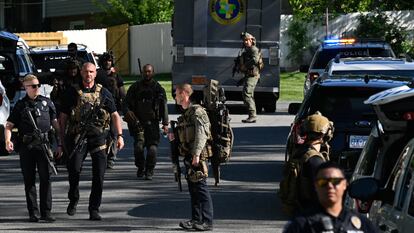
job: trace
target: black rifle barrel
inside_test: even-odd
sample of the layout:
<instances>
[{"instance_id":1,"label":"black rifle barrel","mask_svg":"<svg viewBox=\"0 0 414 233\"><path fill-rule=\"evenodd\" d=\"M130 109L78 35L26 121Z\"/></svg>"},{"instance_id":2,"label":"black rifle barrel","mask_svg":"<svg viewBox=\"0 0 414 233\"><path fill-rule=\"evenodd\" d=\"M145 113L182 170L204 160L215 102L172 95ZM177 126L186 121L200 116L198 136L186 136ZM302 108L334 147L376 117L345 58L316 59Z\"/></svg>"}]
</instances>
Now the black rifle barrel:
<instances>
[{"instance_id":1,"label":"black rifle barrel","mask_svg":"<svg viewBox=\"0 0 414 233\"><path fill-rule=\"evenodd\" d=\"M46 159L48 163L48 165L52 170L53 174L58 175L57 170L50 158L51 156L53 159L53 154L50 153L49 146L43 141L41 141L41 146L43 153L43 154ZM33 126L35 130L34 129L35 136L41 139L41 132L37 125L29 108L26 108L26 112L28 115L32 125Z\"/></svg>"}]
</instances>

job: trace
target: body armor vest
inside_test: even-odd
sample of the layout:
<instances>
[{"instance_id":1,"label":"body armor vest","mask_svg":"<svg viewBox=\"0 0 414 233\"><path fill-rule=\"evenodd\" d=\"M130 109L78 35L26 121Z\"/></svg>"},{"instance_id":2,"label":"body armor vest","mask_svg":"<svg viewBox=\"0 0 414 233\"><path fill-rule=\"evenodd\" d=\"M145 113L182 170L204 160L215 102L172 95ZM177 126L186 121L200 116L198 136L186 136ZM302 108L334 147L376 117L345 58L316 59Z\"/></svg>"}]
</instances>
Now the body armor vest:
<instances>
[{"instance_id":1,"label":"body armor vest","mask_svg":"<svg viewBox=\"0 0 414 233\"><path fill-rule=\"evenodd\" d=\"M196 134L195 130L196 112L198 108L203 108L199 105L192 105L184 114L177 119L178 121L177 128L179 137L180 145L179 144L180 155L184 156L189 155L190 151L195 139ZM206 145L201 154L199 159L205 159L211 157L212 153L211 142L212 138L210 130L208 130L207 141ZM208 114L203 114L199 116L204 123L209 123Z\"/></svg>"},{"instance_id":2,"label":"body armor vest","mask_svg":"<svg viewBox=\"0 0 414 233\"><path fill-rule=\"evenodd\" d=\"M96 84L95 92L87 93L83 92L78 85L74 86L79 96L78 99L77 104L72 110L70 118L70 124L69 132L74 134L78 134L80 129L80 121L87 120L88 116L95 108L100 108L90 123L90 132L88 129L88 134L98 134L103 133L105 129L108 129L110 121L110 115L104 108L100 107L102 99L101 98L101 93L102 87L100 84Z\"/></svg>"}]
</instances>

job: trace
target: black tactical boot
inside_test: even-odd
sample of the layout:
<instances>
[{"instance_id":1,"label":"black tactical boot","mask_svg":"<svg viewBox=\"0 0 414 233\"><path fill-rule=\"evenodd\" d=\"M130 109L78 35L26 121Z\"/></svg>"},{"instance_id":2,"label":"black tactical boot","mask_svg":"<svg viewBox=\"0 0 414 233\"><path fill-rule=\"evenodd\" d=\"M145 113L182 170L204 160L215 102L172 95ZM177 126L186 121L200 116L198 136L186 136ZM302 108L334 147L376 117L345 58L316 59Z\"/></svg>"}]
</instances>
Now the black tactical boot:
<instances>
[{"instance_id":1,"label":"black tactical boot","mask_svg":"<svg viewBox=\"0 0 414 233\"><path fill-rule=\"evenodd\" d=\"M257 117L255 116L250 116L246 119L243 119L242 122L245 123L255 123L257 119Z\"/></svg>"},{"instance_id":2,"label":"black tactical boot","mask_svg":"<svg viewBox=\"0 0 414 233\"><path fill-rule=\"evenodd\" d=\"M39 220L39 218L36 214L32 213L30 214L29 215L29 222L38 222Z\"/></svg>"},{"instance_id":3,"label":"black tactical boot","mask_svg":"<svg viewBox=\"0 0 414 233\"><path fill-rule=\"evenodd\" d=\"M137 173L137 178L142 178L144 175L144 169L138 168Z\"/></svg>"},{"instance_id":4,"label":"black tactical boot","mask_svg":"<svg viewBox=\"0 0 414 233\"><path fill-rule=\"evenodd\" d=\"M113 169L115 164L115 161L113 160L108 160L107 163L107 169Z\"/></svg>"},{"instance_id":5,"label":"black tactical boot","mask_svg":"<svg viewBox=\"0 0 414 233\"><path fill-rule=\"evenodd\" d=\"M77 203L77 201L70 201L70 202L67 208L67 214L71 216L75 215L76 211Z\"/></svg>"},{"instance_id":6,"label":"black tactical boot","mask_svg":"<svg viewBox=\"0 0 414 233\"><path fill-rule=\"evenodd\" d=\"M50 223L50 222L54 222L57 220L49 213L45 214L45 215L40 217L40 220L43 220Z\"/></svg>"},{"instance_id":7,"label":"black tactical boot","mask_svg":"<svg viewBox=\"0 0 414 233\"><path fill-rule=\"evenodd\" d=\"M145 172L145 180L152 180L153 178L153 170L151 169L147 169Z\"/></svg>"},{"instance_id":8,"label":"black tactical boot","mask_svg":"<svg viewBox=\"0 0 414 233\"><path fill-rule=\"evenodd\" d=\"M89 215L90 213L89 220L95 221L99 221L102 220L102 219L97 210L90 210Z\"/></svg>"}]
</instances>

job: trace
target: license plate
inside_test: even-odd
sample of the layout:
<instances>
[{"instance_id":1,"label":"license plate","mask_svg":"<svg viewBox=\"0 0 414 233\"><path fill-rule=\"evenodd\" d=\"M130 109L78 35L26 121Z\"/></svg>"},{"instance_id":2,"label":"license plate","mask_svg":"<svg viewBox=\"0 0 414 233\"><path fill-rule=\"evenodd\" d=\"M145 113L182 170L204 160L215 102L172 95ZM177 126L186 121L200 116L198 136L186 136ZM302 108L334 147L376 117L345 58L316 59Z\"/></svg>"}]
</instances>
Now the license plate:
<instances>
[{"instance_id":1,"label":"license plate","mask_svg":"<svg viewBox=\"0 0 414 233\"><path fill-rule=\"evenodd\" d=\"M206 77L204 76L192 76L192 84L195 85L205 85L206 83Z\"/></svg>"},{"instance_id":2,"label":"license plate","mask_svg":"<svg viewBox=\"0 0 414 233\"><path fill-rule=\"evenodd\" d=\"M349 140L349 148L358 148L360 149L364 147L368 139L368 136L354 135L350 135Z\"/></svg>"}]
</instances>

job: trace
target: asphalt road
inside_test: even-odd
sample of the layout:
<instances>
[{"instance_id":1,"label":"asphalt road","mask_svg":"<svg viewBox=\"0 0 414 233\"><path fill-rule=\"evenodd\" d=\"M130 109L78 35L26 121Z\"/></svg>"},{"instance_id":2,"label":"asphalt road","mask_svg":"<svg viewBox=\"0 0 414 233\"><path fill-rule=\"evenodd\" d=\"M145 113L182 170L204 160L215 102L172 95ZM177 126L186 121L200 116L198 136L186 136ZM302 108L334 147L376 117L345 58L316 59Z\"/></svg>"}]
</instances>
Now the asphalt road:
<instances>
[{"instance_id":1,"label":"asphalt road","mask_svg":"<svg viewBox=\"0 0 414 233\"><path fill-rule=\"evenodd\" d=\"M136 170L133 160L133 142L131 137L126 136L126 147L119 153L115 169L107 171L104 185L103 200L100 211L104 221L96 222L88 220L88 201L91 183L91 162L89 156L85 161L80 184L80 200L77 213L74 217L66 215L68 185L66 168L59 166L59 174L53 178L53 214L58 220L54 223L29 223L27 214L23 183L17 155L4 156L0 157L0 232L168 232L182 231L178 226L178 222L190 218L190 200L185 180L183 178L183 192L179 192L172 171L167 139L161 139L158 161L153 181L140 180L136 178ZM230 162L222 168L222 180L218 187L214 187L214 178L208 180L213 200L214 210L214 232L280 232L286 222L286 217L280 212L280 203L276 194L281 176L281 170L284 158L285 142L293 116L287 115L287 103L279 103L277 113L259 115L259 121L255 124L240 124L241 119L246 118L245 114L238 114L237 110L231 115L233 128L235 136L233 155ZM124 124L124 135L129 135L126 128ZM172 113L171 118L175 119L177 115Z\"/></svg>"}]
</instances>

